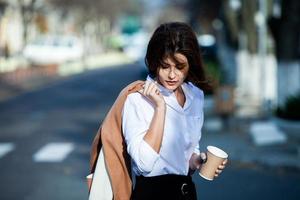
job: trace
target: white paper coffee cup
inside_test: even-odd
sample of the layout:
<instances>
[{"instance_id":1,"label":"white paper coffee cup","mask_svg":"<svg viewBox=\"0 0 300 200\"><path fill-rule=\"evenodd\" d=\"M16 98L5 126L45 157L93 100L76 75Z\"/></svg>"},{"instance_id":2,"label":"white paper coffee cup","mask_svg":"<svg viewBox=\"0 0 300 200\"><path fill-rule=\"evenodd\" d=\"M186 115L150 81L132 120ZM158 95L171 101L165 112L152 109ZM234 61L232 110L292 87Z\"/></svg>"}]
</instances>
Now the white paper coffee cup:
<instances>
[{"instance_id":1,"label":"white paper coffee cup","mask_svg":"<svg viewBox=\"0 0 300 200\"><path fill-rule=\"evenodd\" d=\"M218 168L218 166L222 164L224 160L228 158L228 154L219 148L218 148L214 146L207 146L207 159L206 163L203 164L200 170L199 175L205 179L210 181L214 179L214 177L215 173Z\"/></svg>"}]
</instances>

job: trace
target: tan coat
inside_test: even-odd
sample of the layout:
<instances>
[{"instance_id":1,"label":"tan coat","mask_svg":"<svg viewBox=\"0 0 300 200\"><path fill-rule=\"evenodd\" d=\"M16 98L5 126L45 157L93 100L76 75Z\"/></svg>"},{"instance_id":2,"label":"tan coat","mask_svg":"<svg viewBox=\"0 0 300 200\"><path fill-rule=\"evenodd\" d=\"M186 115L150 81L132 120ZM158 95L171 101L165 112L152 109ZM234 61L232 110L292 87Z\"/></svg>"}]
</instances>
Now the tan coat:
<instances>
[{"instance_id":1,"label":"tan coat","mask_svg":"<svg viewBox=\"0 0 300 200\"><path fill-rule=\"evenodd\" d=\"M131 169L130 158L127 152L126 144L123 136L122 129L122 114L123 106L127 97L131 93L136 92L142 89L143 81L135 81L123 89L114 103L110 110L106 116L95 137L92 145L91 154L91 159L90 163L91 167L91 172L92 174L95 170L98 156L101 148L103 148L104 155L104 159L106 164L108 173L111 183L113 195L113 200L129 200L132 192Z\"/></svg>"}]
</instances>

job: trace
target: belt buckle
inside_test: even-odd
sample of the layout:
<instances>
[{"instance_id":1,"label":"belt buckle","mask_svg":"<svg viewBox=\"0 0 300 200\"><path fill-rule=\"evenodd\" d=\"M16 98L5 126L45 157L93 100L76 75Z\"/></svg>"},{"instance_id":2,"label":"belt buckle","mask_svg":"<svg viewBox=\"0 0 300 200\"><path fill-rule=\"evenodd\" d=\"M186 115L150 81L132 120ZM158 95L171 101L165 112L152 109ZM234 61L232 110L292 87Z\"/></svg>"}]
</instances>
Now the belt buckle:
<instances>
[{"instance_id":1,"label":"belt buckle","mask_svg":"<svg viewBox=\"0 0 300 200\"><path fill-rule=\"evenodd\" d=\"M188 193L188 184L187 183L183 183L181 187L181 191L183 195L187 195Z\"/></svg>"}]
</instances>

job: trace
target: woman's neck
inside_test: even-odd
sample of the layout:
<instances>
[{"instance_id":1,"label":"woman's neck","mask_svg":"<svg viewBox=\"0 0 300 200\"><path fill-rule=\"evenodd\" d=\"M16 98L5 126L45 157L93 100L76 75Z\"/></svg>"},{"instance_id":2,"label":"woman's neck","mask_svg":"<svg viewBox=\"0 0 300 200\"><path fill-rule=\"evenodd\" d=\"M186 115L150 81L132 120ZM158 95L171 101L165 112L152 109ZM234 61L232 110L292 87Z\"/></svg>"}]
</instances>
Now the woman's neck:
<instances>
[{"instance_id":1,"label":"woman's neck","mask_svg":"<svg viewBox=\"0 0 300 200\"><path fill-rule=\"evenodd\" d=\"M185 103L186 99L186 98L183 91L181 86L178 87L178 89L177 87L175 91L174 89L174 93L176 97L177 101L181 107L183 107Z\"/></svg>"}]
</instances>

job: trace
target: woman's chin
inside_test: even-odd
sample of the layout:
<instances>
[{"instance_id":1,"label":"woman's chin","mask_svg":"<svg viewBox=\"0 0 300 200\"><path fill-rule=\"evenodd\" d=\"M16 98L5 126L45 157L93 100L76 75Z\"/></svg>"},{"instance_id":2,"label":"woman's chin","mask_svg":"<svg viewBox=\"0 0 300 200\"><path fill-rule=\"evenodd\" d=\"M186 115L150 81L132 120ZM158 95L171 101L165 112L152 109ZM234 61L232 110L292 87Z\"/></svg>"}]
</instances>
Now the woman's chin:
<instances>
[{"instance_id":1,"label":"woman's chin","mask_svg":"<svg viewBox=\"0 0 300 200\"><path fill-rule=\"evenodd\" d=\"M165 87L166 89L174 91L175 90L178 88L178 85L173 85L171 86L166 84Z\"/></svg>"},{"instance_id":2,"label":"woman's chin","mask_svg":"<svg viewBox=\"0 0 300 200\"><path fill-rule=\"evenodd\" d=\"M179 81L173 84L171 83L169 83L165 81L160 84L162 85L167 89L173 91L177 89L181 84L180 83L182 82Z\"/></svg>"}]
</instances>

